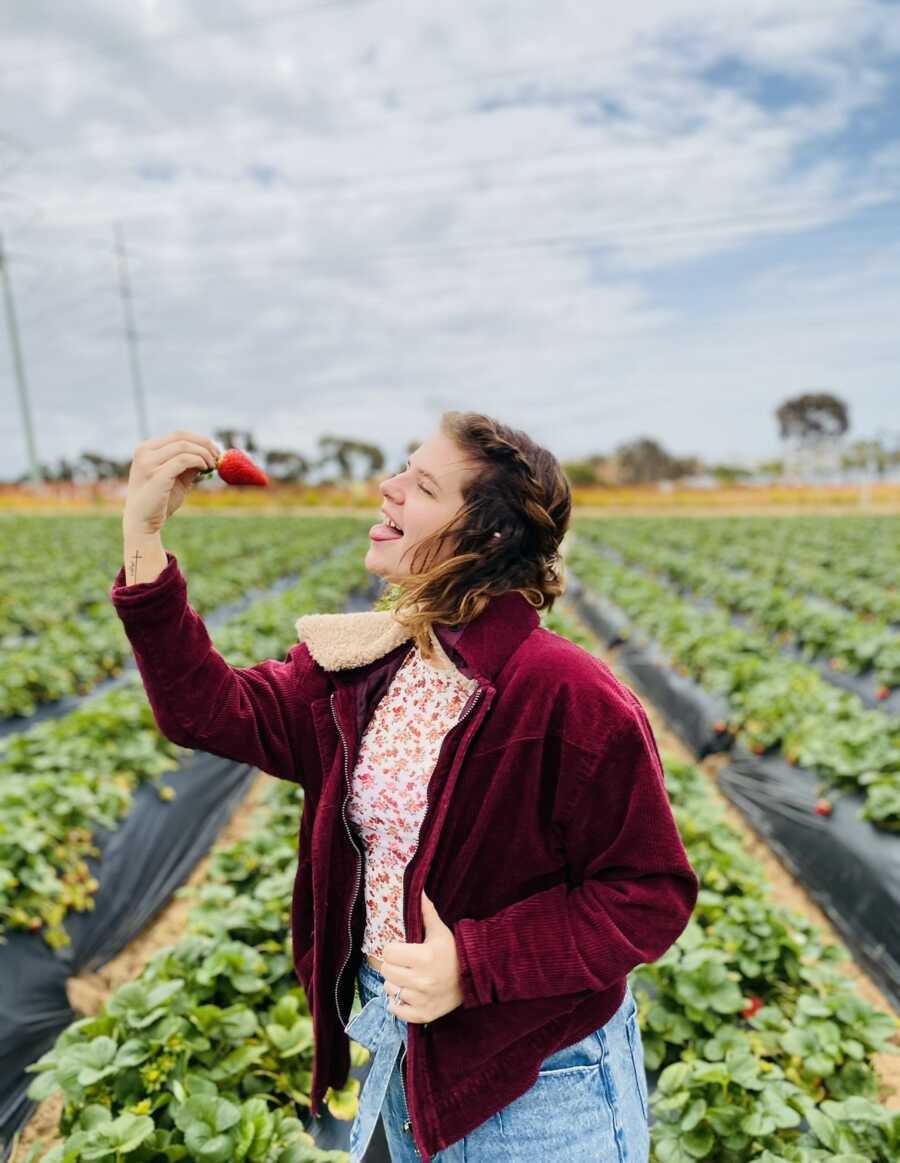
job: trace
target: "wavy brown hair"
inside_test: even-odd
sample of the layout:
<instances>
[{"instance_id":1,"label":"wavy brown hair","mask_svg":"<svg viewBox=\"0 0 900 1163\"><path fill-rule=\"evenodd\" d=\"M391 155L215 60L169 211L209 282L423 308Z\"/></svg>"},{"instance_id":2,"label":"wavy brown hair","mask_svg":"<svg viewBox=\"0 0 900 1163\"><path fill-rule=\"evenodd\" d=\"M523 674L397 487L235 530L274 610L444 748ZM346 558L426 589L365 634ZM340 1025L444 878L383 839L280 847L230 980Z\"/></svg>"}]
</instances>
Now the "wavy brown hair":
<instances>
[{"instance_id":1,"label":"wavy brown hair","mask_svg":"<svg viewBox=\"0 0 900 1163\"><path fill-rule=\"evenodd\" d=\"M569 526L572 502L570 485L556 457L522 432L476 411L444 411L438 424L442 434L456 443L476 468L462 489L463 503L452 519L415 546L409 575L384 574L391 587L375 607L391 609L395 618L409 630L424 658L434 658L431 623L464 624L478 617L493 597L510 590L522 593L535 608L549 610L566 587L558 548ZM448 557L434 564L446 542L453 548Z\"/></svg>"}]
</instances>

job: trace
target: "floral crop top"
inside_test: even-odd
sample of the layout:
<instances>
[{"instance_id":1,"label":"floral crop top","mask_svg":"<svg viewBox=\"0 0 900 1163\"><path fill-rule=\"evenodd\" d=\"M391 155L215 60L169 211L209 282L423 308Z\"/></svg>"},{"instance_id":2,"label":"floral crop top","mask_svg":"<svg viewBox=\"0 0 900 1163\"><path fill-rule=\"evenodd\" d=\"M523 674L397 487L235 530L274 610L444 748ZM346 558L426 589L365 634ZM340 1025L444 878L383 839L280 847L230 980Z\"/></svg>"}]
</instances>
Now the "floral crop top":
<instances>
[{"instance_id":1,"label":"floral crop top","mask_svg":"<svg viewBox=\"0 0 900 1163\"><path fill-rule=\"evenodd\" d=\"M375 709L363 735L345 812L364 848L366 921L362 952L382 959L384 945L392 941L406 942L403 914L403 871L417 848L419 830L426 810L426 790L445 734L459 719L478 681L462 676L432 635L442 666L425 661L414 643Z\"/></svg>"}]
</instances>

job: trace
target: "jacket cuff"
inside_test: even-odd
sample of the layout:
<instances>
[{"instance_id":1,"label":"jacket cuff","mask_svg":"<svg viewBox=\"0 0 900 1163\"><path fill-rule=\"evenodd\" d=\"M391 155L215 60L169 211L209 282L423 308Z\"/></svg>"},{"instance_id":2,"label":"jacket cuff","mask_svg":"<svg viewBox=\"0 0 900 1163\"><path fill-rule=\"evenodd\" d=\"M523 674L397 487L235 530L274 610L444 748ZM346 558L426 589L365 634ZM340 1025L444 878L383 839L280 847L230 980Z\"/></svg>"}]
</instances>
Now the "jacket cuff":
<instances>
[{"instance_id":1,"label":"jacket cuff","mask_svg":"<svg viewBox=\"0 0 900 1163\"><path fill-rule=\"evenodd\" d=\"M477 952L474 946L475 922L469 919L456 921L452 928L457 952L460 985L463 996L462 1007L466 1009L487 1004L492 1000L490 996L484 996L479 988L479 982L475 972Z\"/></svg>"},{"instance_id":2,"label":"jacket cuff","mask_svg":"<svg viewBox=\"0 0 900 1163\"><path fill-rule=\"evenodd\" d=\"M174 554L166 550L167 564L157 577L151 581L126 584L125 567L120 566L108 595L121 619L131 621L144 620L155 621L167 617L173 603L182 603L187 591L187 583Z\"/></svg>"}]
</instances>

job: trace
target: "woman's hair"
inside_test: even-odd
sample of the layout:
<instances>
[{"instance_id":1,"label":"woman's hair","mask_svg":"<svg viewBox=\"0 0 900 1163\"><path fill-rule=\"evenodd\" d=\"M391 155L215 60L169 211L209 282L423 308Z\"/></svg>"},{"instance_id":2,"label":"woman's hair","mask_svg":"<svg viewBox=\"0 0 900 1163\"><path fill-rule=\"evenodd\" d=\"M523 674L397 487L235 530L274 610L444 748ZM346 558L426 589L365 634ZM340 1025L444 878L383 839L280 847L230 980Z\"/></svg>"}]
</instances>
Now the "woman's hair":
<instances>
[{"instance_id":1,"label":"woman's hair","mask_svg":"<svg viewBox=\"0 0 900 1163\"><path fill-rule=\"evenodd\" d=\"M571 511L571 488L556 457L522 432L478 412L444 411L438 424L442 434L456 443L475 467L462 490L463 504L452 519L416 546L409 575L384 574L391 587L376 604L377 609L391 608L395 618L410 631L424 658L435 656L430 635L433 621L459 625L476 619L493 597L510 590L521 592L534 607L549 610L566 587L558 548L568 528ZM451 554L437 564L432 564L446 541L454 547Z\"/></svg>"}]
</instances>

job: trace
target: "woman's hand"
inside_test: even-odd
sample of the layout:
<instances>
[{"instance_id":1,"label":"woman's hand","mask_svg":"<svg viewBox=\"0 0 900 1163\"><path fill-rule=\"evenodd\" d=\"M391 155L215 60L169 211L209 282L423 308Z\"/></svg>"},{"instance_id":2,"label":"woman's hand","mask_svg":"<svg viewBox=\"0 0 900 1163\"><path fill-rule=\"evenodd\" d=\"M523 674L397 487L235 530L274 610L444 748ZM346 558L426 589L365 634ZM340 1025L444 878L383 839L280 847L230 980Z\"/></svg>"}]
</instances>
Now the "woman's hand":
<instances>
[{"instance_id":1,"label":"woman's hand","mask_svg":"<svg viewBox=\"0 0 900 1163\"><path fill-rule=\"evenodd\" d=\"M425 939L420 943L389 942L383 949L381 972L385 979L383 990L389 997L388 1011L409 1023L429 1023L460 1006L463 998L459 977L459 967L453 931L441 919L432 903L422 890L422 903ZM402 988L400 1004L393 1002L398 986Z\"/></svg>"},{"instance_id":2,"label":"woman's hand","mask_svg":"<svg viewBox=\"0 0 900 1163\"><path fill-rule=\"evenodd\" d=\"M123 525L134 532L151 534L159 532L165 522L181 505L198 474L214 467L220 451L210 438L184 430L177 430L169 435L144 441L136 447L129 474Z\"/></svg>"}]
</instances>

